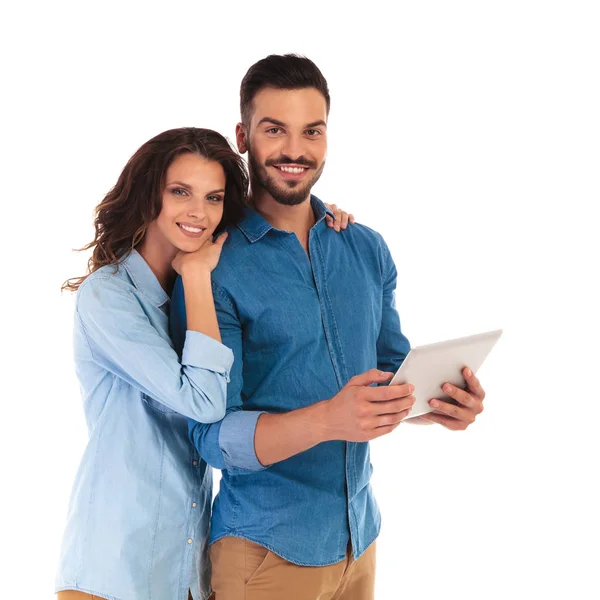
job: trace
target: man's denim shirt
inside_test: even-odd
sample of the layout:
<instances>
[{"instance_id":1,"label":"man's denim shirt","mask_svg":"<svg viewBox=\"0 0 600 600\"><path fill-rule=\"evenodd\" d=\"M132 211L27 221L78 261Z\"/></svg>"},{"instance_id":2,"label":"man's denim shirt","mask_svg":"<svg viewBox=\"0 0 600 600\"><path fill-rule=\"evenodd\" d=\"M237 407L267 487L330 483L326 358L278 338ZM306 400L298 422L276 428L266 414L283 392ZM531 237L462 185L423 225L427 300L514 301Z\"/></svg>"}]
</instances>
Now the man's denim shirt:
<instances>
[{"instance_id":1,"label":"man's denim shirt","mask_svg":"<svg viewBox=\"0 0 600 600\"><path fill-rule=\"evenodd\" d=\"M211 543L225 536L237 536L259 543L291 562L311 566L329 565L344 559L350 538L355 559L378 537L381 517L369 483L372 471L368 443L325 442L288 459L263 469L254 452L254 433L260 412L287 412L335 396L351 377L373 368L395 372L409 351L409 343L402 333L394 301L397 273L389 251L381 235L358 223L339 233L325 225L326 206L313 195L310 200L317 221L309 233L310 259L294 233L274 229L258 212L248 208L241 224L232 228L213 276L213 291L223 344L232 349L235 357L228 389L228 415L219 423L202 424L189 420L190 437L203 459L223 472L219 491L214 503L211 530ZM183 289L179 278L172 299L172 332L176 346L181 346L186 328Z\"/></svg>"}]
</instances>

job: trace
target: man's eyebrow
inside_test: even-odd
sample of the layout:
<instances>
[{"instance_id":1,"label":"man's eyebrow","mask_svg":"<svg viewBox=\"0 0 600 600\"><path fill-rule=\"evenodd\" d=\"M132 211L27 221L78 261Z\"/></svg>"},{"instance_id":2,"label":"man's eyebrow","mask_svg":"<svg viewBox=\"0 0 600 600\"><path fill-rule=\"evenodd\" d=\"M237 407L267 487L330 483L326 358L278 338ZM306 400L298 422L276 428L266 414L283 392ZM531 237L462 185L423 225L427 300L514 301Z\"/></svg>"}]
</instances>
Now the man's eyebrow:
<instances>
[{"instance_id":1,"label":"man's eyebrow","mask_svg":"<svg viewBox=\"0 0 600 600\"><path fill-rule=\"evenodd\" d=\"M257 125L261 125L263 123L271 123L280 127L285 127L284 123L276 119L269 117L263 117L259 122Z\"/></svg>"},{"instance_id":2,"label":"man's eyebrow","mask_svg":"<svg viewBox=\"0 0 600 600\"><path fill-rule=\"evenodd\" d=\"M283 128L286 124L274 118L268 117L264 117L259 121L257 125L260 125L264 123L270 123ZM320 120L313 122L304 126L308 129L321 126L322 127L328 127L324 120Z\"/></svg>"},{"instance_id":3,"label":"man's eyebrow","mask_svg":"<svg viewBox=\"0 0 600 600\"><path fill-rule=\"evenodd\" d=\"M322 127L327 127L327 125L323 120L319 120L312 123L308 123L310 124L306 125L306 128L312 128L321 126Z\"/></svg>"}]
</instances>

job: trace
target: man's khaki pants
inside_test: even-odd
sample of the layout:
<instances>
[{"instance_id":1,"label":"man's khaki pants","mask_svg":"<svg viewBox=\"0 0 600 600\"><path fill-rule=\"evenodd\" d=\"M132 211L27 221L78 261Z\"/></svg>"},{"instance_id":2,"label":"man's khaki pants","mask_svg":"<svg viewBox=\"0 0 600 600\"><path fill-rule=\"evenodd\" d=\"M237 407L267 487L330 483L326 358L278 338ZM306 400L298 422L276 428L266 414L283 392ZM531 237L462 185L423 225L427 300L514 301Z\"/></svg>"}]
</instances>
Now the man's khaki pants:
<instances>
[{"instance_id":1,"label":"man's khaki pants","mask_svg":"<svg viewBox=\"0 0 600 600\"><path fill-rule=\"evenodd\" d=\"M329 566L319 567L311 567L299 566L289 562L264 547L245 539L227 536L217 541L211 547L213 600L220 600L373 600L376 562L376 547L374 542L358 560L354 561L350 548L342 561Z\"/></svg>"}]
</instances>

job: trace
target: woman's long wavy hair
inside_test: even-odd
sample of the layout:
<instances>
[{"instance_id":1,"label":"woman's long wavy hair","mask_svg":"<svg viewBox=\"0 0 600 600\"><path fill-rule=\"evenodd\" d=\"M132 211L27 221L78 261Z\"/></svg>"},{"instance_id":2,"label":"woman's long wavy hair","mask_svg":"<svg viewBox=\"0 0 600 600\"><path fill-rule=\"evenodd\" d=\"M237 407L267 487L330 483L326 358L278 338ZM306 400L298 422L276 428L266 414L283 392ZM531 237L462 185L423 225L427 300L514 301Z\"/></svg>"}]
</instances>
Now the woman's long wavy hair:
<instances>
[{"instance_id":1,"label":"woman's long wavy hair","mask_svg":"<svg viewBox=\"0 0 600 600\"><path fill-rule=\"evenodd\" d=\"M75 291L89 275L105 265L118 265L131 251L139 246L144 239L148 225L158 217L162 207L162 198L167 170L175 158L182 154L193 153L217 162L223 167L226 178L223 217L215 233L237 223L242 218L248 192L248 176L244 161L223 136L213 130L196 128L180 128L163 132L143 144L129 160L119 177L117 182L97 207L95 213L95 239L79 251L94 249L88 263L88 273L81 277L69 279L63 283L61 290Z\"/></svg>"}]
</instances>

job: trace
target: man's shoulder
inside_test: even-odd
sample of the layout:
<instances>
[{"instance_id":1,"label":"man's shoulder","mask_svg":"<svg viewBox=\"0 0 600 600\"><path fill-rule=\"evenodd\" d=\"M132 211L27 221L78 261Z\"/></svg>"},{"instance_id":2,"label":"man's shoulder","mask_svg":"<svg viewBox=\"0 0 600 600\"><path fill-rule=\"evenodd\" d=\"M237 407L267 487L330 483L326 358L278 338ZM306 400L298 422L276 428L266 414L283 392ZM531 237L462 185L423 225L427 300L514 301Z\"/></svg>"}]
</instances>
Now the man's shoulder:
<instances>
[{"instance_id":1,"label":"man's shoulder","mask_svg":"<svg viewBox=\"0 0 600 600\"><path fill-rule=\"evenodd\" d=\"M238 225L230 225L226 230L228 234L228 238L223 247L223 253L237 252L250 245L246 236Z\"/></svg>"},{"instance_id":2,"label":"man's shoulder","mask_svg":"<svg viewBox=\"0 0 600 600\"><path fill-rule=\"evenodd\" d=\"M389 251L388 247L382 235L377 231L366 225L360 223L348 224L347 229L339 233L335 232L332 234L340 238L332 238L332 242L338 239L344 243L340 250L345 246L347 250L353 251L365 257L371 256L379 261L386 262Z\"/></svg>"},{"instance_id":3,"label":"man's shoulder","mask_svg":"<svg viewBox=\"0 0 600 600\"><path fill-rule=\"evenodd\" d=\"M356 222L356 223L348 225L347 229L341 232L342 240L345 235L347 239L351 239L356 243L361 243L371 245L375 247L385 245L384 239L380 233L364 224ZM324 201L313 195L312 199L324 207ZM343 201L333 200L339 204L337 205L342 205ZM326 231L330 231L333 232L333 229L327 227ZM334 232L338 235L341 233Z\"/></svg>"},{"instance_id":4,"label":"man's shoulder","mask_svg":"<svg viewBox=\"0 0 600 600\"><path fill-rule=\"evenodd\" d=\"M242 283L246 280L248 263L253 263L255 259L255 254L252 250L253 244L251 244L245 234L236 226L231 226L227 228L228 238L223 246L218 264L212 273L212 281L219 286L229 287L237 282Z\"/></svg>"},{"instance_id":5,"label":"man's shoulder","mask_svg":"<svg viewBox=\"0 0 600 600\"><path fill-rule=\"evenodd\" d=\"M236 226L232 226L227 229L228 237L223 246L220 259L215 271L213 271L213 276L223 270L223 267L228 268L243 261L248 251L252 246L245 234Z\"/></svg>"},{"instance_id":6,"label":"man's shoulder","mask_svg":"<svg viewBox=\"0 0 600 600\"><path fill-rule=\"evenodd\" d=\"M338 233L332 230L328 233L326 245L329 250L329 258L339 262L351 262L356 269L360 264L370 272L379 272L383 278L388 271L393 261L390 250L382 234L370 227L361 223L348 224L347 229Z\"/></svg>"},{"instance_id":7,"label":"man's shoulder","mask_svg":"<svg viewBox=\"0 0 600 600\"><path fill-rule=\"evenodd\" d=\"M349 224L344 233L348 233L357 239L366 243L377 245L385 244L383 236L375 230L361 223L355 223L353 224Z\"/></svg>"}]
</instances>

